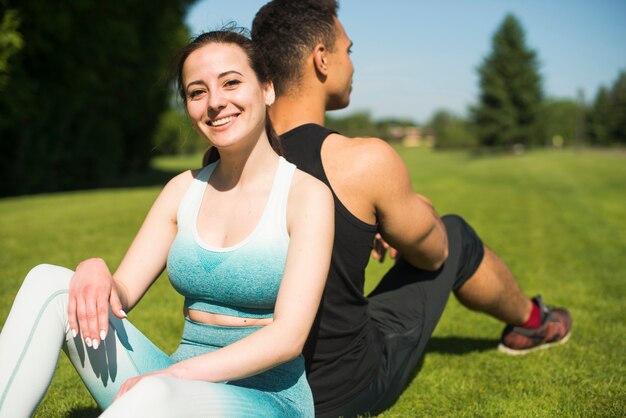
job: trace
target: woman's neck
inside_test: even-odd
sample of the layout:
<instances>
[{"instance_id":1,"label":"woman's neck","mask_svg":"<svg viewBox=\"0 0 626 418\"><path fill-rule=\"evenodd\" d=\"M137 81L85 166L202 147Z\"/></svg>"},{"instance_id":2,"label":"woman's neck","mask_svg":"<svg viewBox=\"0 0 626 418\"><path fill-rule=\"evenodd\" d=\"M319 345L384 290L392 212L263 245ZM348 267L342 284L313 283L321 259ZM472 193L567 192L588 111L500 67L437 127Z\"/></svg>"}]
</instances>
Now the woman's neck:
<instances>
[{"instance_id":1,"label":"woman's neck","mask_svg":"<svg viewBox=\"0 0 626 418\"><path fill-rule=\"evenodd\" d=\"M264 176L273 174L273 170L269 167L274 167L279 157L272 148L266 136L264 134L250 150L236 150L220 149L220 160L213 177L215 181L214 187L229 189L242 186L252 181L256 181L263 178Z\"/></svg>"}]
</instances>

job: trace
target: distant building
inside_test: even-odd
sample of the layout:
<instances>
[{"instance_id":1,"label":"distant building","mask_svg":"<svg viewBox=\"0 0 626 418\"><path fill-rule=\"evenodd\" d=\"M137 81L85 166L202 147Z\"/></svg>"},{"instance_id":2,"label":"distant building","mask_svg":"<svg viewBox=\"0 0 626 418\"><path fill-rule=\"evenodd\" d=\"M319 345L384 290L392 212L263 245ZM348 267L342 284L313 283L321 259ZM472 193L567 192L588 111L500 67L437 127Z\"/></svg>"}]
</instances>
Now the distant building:
<instances>
[{"instance_id":1,"label":"distant building","mask_svg":"<svg viewBox=\"0 0 626 418\"><path fill-rule=\"evenodd\" d=\"M423 131L422 129L416 126L391 126L389 129L389 136L392 141L400 142L407 147L434 147L436 140L431 130L427 129Z\"/></svg>"}]
</instances>

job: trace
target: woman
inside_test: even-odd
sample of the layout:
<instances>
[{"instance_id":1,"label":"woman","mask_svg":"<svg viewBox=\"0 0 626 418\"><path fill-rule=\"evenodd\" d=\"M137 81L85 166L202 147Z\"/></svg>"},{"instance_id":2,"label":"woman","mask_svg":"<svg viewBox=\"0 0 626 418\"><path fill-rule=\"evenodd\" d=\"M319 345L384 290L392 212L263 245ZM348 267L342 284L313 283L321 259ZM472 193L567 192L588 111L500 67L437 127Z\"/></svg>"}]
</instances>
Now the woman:
<instances>
[{"instance_id":1,"label":"woman","mask_svg":"<svg viewBox=\"0 0 626 418\"><path fill-rule=\"evenodd\" d=\"M279 146L266 113L274 98L274 90L246 37L229 30L201 34L182 51L178 69L179 90L193 125L214 147L213 157L220 158L198 171L188 171L172 179L161 192L116 272L112 276L102 260L91 259L80 264L75 272L46 264L35 268L27 275L0 336L0 416L28 416L37 406L52 378L59 350L62 346L99 405L105 410L102 416L313 416L313 401L305 376L301 351L313 321L324 287L333 241L333 196L321 182L302 172L278 155ZM125 311L132 309L166 266L173 286L185 297L185 326L181 343L171 358L159 350L125 319Z\"/></svg>"}]
</instances>

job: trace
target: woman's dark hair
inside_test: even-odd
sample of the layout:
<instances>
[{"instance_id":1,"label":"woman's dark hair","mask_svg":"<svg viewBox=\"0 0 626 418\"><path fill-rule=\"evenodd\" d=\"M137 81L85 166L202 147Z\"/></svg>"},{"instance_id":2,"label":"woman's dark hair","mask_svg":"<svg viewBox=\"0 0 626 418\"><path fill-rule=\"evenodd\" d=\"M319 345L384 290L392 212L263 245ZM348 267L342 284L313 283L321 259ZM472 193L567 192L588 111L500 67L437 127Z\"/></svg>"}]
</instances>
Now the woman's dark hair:
<instances>
[{"instance_id":1,"label":"woman's dark hair","mask_svg":"<svg viewBox=\"0 0 626 418\"><path fill-rule=\"evenodd\" d=\"M203 33L195 37L184 47L180 51L177 57L175 70L176 76L177 91L182 100L186 103L186 97L183 79L183 71L184 63L191 53L204 46L215 43L228 44L232 44L240 47L244 52L248 58L249 63L260 83L271 82L267 70L260 56L255 50L246 30L232 25L228 25L222 29ZM266 133L273 150L279 155L283 155L282 148L278 136L274 130L268 113L266 111L265 124ZM207 165L219 159L219 153L217 148L211 146L205 153L203 159L203 165Z\"/></svg>"}]
</instances>

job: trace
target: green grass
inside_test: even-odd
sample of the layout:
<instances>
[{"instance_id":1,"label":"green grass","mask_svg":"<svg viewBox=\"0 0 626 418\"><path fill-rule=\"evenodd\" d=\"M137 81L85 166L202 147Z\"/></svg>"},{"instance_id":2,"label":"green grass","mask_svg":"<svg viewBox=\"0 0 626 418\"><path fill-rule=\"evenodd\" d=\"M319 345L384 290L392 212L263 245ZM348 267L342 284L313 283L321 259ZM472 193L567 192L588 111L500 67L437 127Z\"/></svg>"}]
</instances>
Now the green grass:
<instances>
[{"instance_id":1,"label":"green grass","mask_svg":"<svg viewBox=\"0 0 626 418\"><path fill-rule=\"evenodd\" d=\"M382 417L433 416L475 416L486 417L623 416L626 409L626 349L626 310L622 300L626 292L626 156L618 152L572 151L537 151L518 156L475 156L464 153L398 148L410 169L416 190L432 198L440 214L455 213L463 215L485 240L508 264L529 296L540 292L548 303L569 307L575 320L569 344L520 358L506 357L495 350L502 325L493 319L465 310L452 298L429 345L419 373L395 405ZM83 258L102 255L112 267L117 265L160 187L152 186L0 199L0 324L4 321L20 282L31 267L43 262L73 267ZM182 330L181 301L165 277L160 278L129 318L165 351L174 351ZM63 354L53 384L37 412L36 417L97 416L97 408ZM157 159L155 170L174 173L197 164L199 159ZM389 263L369 265L367 286L370 290Z\"/></svg>"}]
</instances>

